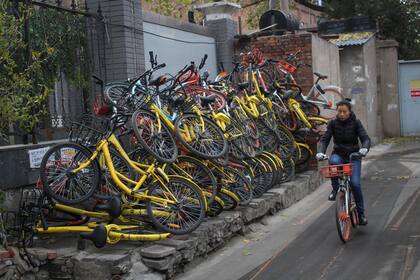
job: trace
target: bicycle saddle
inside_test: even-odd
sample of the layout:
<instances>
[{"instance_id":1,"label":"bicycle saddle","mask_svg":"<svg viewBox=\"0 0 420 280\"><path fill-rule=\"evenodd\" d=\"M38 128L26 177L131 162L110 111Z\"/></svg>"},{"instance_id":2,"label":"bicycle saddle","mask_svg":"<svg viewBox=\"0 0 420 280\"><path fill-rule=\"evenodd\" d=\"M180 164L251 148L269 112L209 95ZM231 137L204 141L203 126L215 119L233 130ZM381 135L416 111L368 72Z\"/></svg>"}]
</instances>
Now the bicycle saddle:
<instances>
[{"instance_id":1,"label":"bicycle saddle","mask_svg":"<svg viewBox=\"0 0 420 280\"><path fill-rule=\"evenodd\" d=\"M120 199L114 196L111 198L110 198L106 204L98 205L95 208L95 210L104 211L108 213L112 218L118 218L121 214L121 203Z\"/></svg>"},{"instance_id":2,"label":"bicycle saddle","mask_svg":"<svg viewBox=\"0 0 420 280\"><path fill-rule=\"evenodd\" d=\"M210 104L214 102L216 99L215 95L209 95L207 96L199 96L200 101L203 107L205 107Z\"/></svg>"},{"instance_id":3,"label":"bicycle saddle","mask_svg":"<svg viewBox=\"0 0 420 280\"><path fill-rule=\"evenodd\" d=\"M104 247L106 245L107 239L107 231L104 225L99 225L95 227L95 229L90 233L81 233L80 236L81 238L86 239L92 241L95 246L95 247L100 248Z\"/></svg>"},{"instance_id":4,"label":"bicycle saddle","mask_svg":"<svg viewBox=\"0 0 420 280\"><path fill-rule=\"evenodd\" d=\"M319 73L315 72L314 71L314 75L318 77L322 80L329 78L328 77L327 75L323 75Z\"/></svg>"},{"instance_id":5,"label":"bicycle saddle","mask_svg":"<svg viewBox=\"0 0 420 280\"><path fill-rule=\"evenodd\" d=\"M149 86L155 86L157 87L164 84L166 82L167 78L165 75L162 75L148 82Z\"/></svg>"}]
</instances>

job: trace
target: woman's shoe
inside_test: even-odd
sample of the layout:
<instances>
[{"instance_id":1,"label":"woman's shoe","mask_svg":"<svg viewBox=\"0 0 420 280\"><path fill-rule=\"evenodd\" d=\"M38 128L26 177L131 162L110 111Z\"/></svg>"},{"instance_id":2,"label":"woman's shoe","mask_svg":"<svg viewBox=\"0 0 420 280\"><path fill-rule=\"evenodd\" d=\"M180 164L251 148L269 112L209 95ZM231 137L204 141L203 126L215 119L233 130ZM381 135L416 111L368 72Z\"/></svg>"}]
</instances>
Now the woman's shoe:
<instances>
[{"instance_id":1,"label":"woman's shoe","mask_svg":"<svg viewBox=\"0 0 420 280\"><path fill-rule=\"evenodd\" d=\"M360 213L362 214L359 214L359 225L366 226L368 223L368 221L365 214L364 213Z\"/></svg>"},{"instance_id":2,"label":"woman's shoe","mask_svg":"<svg viewBox=\"0 0 420 280\"><path fill-rule=\"evenodd\" d=\"M332 190L328 197L328 200L331 201L335 201L337 193L337 191L333 190Z\"/></svg>"}]
</instances>

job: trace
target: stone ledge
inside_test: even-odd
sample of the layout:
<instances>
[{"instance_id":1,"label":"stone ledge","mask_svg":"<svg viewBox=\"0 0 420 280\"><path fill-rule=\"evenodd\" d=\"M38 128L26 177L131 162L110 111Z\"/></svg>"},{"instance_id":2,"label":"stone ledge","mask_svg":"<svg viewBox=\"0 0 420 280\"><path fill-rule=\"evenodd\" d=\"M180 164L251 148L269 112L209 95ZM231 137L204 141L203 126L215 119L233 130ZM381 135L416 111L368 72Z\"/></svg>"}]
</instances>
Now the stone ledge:
<instances>
[{"instance_id":1,"label":"stone ledge","mask_svg":"<svg viewBox=\"0 0 420 280\"><path fill-rule=\"evenodd\" d=\"M289 207L313 191L320 185L321 179L318 171L308 171L297 175L294 181L275 186L264 194L261 198L254 199L248 207L240 207L233 211L226 211L214 218L207 218L192 234L180 236L174 236L167 240L163 240L152 243L146 243L142 245L126 242L113 246L108 246L100 250L89 248L76 254L70 255L61 260L56 260L49 266L54 265L53 269L46 267L40 269L44 272L48 270L49 279L88 279L98 278L109 279L118 277L114 279L144 279L159 280L170 279L176 274L182 272L185 266L192 265L205 261L206 256L226 244L234 235L243 234L252 229L254 221L260 221L265 215L272 215L281 210Z\"/></svg>"}]
</instances>

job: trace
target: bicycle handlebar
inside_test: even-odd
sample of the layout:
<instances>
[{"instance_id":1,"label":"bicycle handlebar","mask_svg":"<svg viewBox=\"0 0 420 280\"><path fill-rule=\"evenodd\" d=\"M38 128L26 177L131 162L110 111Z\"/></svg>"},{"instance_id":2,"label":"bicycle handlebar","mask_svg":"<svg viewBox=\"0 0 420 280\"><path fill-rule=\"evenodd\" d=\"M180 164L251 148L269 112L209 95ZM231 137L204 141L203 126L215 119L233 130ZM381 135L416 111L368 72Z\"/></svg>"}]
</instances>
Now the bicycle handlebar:
<instances>
[{"instance_id":1,"label":"bicycle handlebar","mask_svg":"<svg viewBox=\"0 0 420 280\"><path fill-rule=\"evenodd\" d=\"M208 57L208 56L206 53L201 61L200 65L199 66L199 70L201 70L204 66Z\"/></svg>"},{"instance_id":2,"label":"bicycle handlebar","mask_svg":"<svg viewBox=\"0 0 420 280\"><path fill-rule=\"evenodd\" d=\"M349 160L352 161L353 159L354 158L358 158L360 159L366 156L364 155L363 155L358 152L354 152L349 155ZM318 161L324 161L330 159L328 158L330 157L326 156L322 159Z\"/></svg>"}]
</instances>

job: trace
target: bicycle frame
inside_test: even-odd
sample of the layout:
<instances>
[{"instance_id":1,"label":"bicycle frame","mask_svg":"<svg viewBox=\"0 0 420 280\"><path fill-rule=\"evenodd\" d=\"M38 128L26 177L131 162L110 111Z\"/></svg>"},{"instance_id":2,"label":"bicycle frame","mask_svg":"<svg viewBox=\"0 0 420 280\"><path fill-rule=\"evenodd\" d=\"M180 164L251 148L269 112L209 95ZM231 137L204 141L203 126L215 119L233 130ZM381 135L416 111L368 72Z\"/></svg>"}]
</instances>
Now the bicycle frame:
<instances>
[{"instance_id":1,"label":"bicycle frame","mask_svg":"<svg viewBox=\"0 0 420 280\"><path fill-rule=\"evenodd\" d=\"M278 99L283 106L284 107L295 113L295 114L303 123L307 128L313 128L313 126L310 121L317 121L321 123L326 124L329 122L325 119L320 117L308 117L302 109L300 103L293 98L289 98L286 105L283 100L280 96L279 96L277 92L274 92L273 95L276 99Z\"/></svg>"},{"instance_id":2,"label":"bicycle frame","mask_svg":"<svg viewBox=\"0 0 420 280\"><path fill-rule=\"evenodd\" d=\"M123 148L114 134L111 134L107 139L101 140L98 144L96 149L88 160L80 164L80 166L72 170L73 174L79 172L90 165L101 153L104 155L106 165L113 180L119 188L129 195L141 200L150 199L155 202L159 201L166 207L168 203L173 204L177 202L175 198L165 184L161 177L162 176L166 182L169 182L169 178L163 170L153 164L149 165L138 163L130 159L128 155ZM141 175L141 177L137 182L127 177L115 170L109 149L110 143L128 163L131 168ZM147 193L139 193L138 191L149 176L153 176L167 192L172 198L171 200L147 195ZM128 183L135 185L131 190L122 180ZM156 175L155 171L159 173L160 177Z\"/></svg>"}]
</instances>

